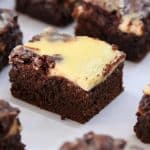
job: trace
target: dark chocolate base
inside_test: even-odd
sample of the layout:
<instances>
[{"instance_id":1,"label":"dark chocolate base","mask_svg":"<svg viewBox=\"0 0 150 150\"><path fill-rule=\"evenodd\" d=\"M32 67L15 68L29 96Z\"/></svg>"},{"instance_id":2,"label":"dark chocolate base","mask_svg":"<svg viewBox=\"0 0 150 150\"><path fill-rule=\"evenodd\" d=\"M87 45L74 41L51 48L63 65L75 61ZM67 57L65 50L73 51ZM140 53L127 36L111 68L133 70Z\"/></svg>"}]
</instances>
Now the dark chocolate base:
<instances>
[{"instance_id":1,"label":"dark chocolate base","mask_svg":"<svg viewBox=\"0 0 150 150\"><path fill-rule=\"evenodd\" d=\"M143 19L145 31L144 35L139 37L133 34L124 33L119 30L118 27L120 23L120 16L115 12L110 13L101 8L101 7L93 5L90 3L83 3L84 11L81 15L77 16L76 16L76 12L74 12L74 16L75 16L77 20L76 33L76 35L85 35L101 39L102 40L109 42L110 44L114 44L118 45L119 49L123 51L127 54L127 60L135 61L135 62L139 61L144 58L144 57L150 49L150 13L147 18Z\"/></svg>"},{"instance_id":2,"label":"dark chocolate base","mask_svg":"<svg viewBox=\"0 0 150 150\"><path fill-rule=\"evenodd\" d=\"M140 103L139 110L137 114L137 122L135 126L134 125L134 130L136 134L136 135L142 142L146 143L150 143L150 96L146 95L144 97L143 95L142 101Z\"/></svg>"},{"instance_id":3,"label":"dark chocolate base","mask_svg":"<svg viewBox=\"0 0 150 150\"><path fill-rule=\"evenodd\" d=\"M0 150L24 150L25 149L25 145L21 143L21 137L18 133L18 135L13 136L9 138L6 140L7 139L0 141Z\"/></svg>"},{"instance_id":4,"label":"dark chocolate base","mask_svg":"<svg viewBox=\"0 0 150 150\"><path fill-rule=\"evenodd\" d=\"M25 59L23 63L14 63L20 58L14 57L14 61L13 66L10 72L10 80L12 84L11 91L13 96L14 96L27 102L40 107L49 111L60 114L62 117L62 119L68 118L79 122L84 123L90 119L100 111L107 105L117 96L123 91L122 82L122 72L123 64L120 65L105 81L97 86L93 89L91 91L87 92L82 89L66 79L62 77L48 77L46 71L46 63L42 62L42 66L37 70L33 69L33 65L31 61L34 58L30 59Z\"/></svg>"},{"instance_id":5,"label":"dark chocolate base","mask_svg":"<svg viewBox=\"0 0 150 150\"><path fill-rule=\"evenodd\" d=\"M35 18L45 22L51 24L58 26L63 26L67 25L73 21L73 19L71 15L72 14L73 6L69 4L67 5L69 6L65 5L68 3L64 0L62 1L57 0L49 1L44 0L39 1L31 0L16 0L16 10L20 12L28 15Z\"/></svg>"}]
</instances>

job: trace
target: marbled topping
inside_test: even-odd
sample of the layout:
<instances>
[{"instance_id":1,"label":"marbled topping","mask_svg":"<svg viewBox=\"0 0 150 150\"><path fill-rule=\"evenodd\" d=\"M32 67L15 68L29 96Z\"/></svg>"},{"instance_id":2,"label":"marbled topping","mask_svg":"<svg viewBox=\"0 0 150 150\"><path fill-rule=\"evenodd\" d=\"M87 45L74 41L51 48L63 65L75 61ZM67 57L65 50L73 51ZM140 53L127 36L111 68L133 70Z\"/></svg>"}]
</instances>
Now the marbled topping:
<instances>
[{"instance_id":1,"label":"marbled topping","mask_svg":"<svg viewBox=\"0 0 150 150\"><path fill-rule=\"evenodd\" d=\"M105 135L101 135L95 134L92 132L91 132L87 134L82 137L84 138L78 139L74 142L67 142L59 149L62 150L124 150L126 143L124 140L120 139L113 139L112 137Z\"/></svg>"},{"instance_id":2,"label":"marbled topping","mask_svg":"<svg viewBox=\"0 0 150 150\"><path fill-rule=\"evenodd\" d=\"M121 19L120 23L118 27L118 29L125 33L128 33L133 34L137 36L142 36L144 33L144 23L142 19L142 18L147 17L150 13L150 5L149 0L110 0L83 0L88 3L92 3L94 5L98 5L102 8L106 10L111 13L111 12L115 11L119 15ZM83 12L84 14L84 6L79 6L76 10L76 16L80 16Z\"/></svg>"},{"instance_id":3,"label":"marbled topping","mask_svg":"<svg viewBox=\"0 0 150 150\"><path fill-rule=\"evenodd\" d=\"M37 38L33 38L33 40L24 45L25 49L28 49L33 52L41 56L47 55L53 58L55 58L55 66L53 69L49 69L49 76L62 76L68 79L76 84L85 90L88 91L90 90L98 84L104 81L113 71L117 66L125 60L125 54L117 50L114 50L113 46L106 43L106 42L84 36L82 37L71 37L67 35L59 35L61 34L47 32L47 33L42 34Z\"/></svg>"},{"instance_id":4,"label":"marbled topping","mask_svg":"<svg viewBox=\"0 0 150 150\"><path fill-rule=\"evenodd\" d=\"M150 12L150 5L149 0L110 0L112 1L108 0L83 0L86 2L90 2L96 5L99 5L104 9L110 12L115 11L117 11L121 13L122 15L137 14L138 18L139 17L147 16Z\"/></svg>"},{"instance_id":5,"label":"marbled topping","mask_svg":"<svg viewBox=\"0 0 150 150\"><path fill-rule=\"evenodd\" d=\"M129 33L134 34L137 36L142 36L144 33L144 25L143 21L137 18L136 15L125 15L124 17L123 15L121 22L119 26L119 30L120 30L125 33Z\"/></svg>"},{"instance_id":6,"label":"marbled topping","mask_svg":"<svg viewBox=\"0 0 150 150\"><path fill-rule=\"evenodd\" d=\"M90 132L87 134L86 134L81 138L76 139L74 142L67 142L63 144L60 148L60 150L149 150L146 147L146 149L142 146L132 144L134 143L126 142L125 140L121 139L116 139L108 135L94 134L96 133Z\"/></svg>"},{"instance_id":7,"label":"marbled topping","mask_svg":"<svg viewBox=\"0 0 150 150\"><path fill-rule=\"evenodd\" d=\"M150 84L148 85L146 85L144 89L144 94L146 95L150 95Z\"/></svg>"}]
</instances>

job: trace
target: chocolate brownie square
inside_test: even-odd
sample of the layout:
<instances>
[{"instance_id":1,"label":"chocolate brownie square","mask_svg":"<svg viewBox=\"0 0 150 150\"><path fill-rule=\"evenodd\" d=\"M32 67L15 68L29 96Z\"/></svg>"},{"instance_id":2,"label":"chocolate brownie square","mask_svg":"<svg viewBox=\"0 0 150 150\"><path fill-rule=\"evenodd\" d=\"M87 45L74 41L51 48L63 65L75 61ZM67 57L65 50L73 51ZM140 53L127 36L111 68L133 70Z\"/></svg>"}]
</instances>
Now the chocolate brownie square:
<instances>
[{"instance_id":1,"label":"chocolate brownie square","mask_svg":"<svg viewBox=\"0 0 150 150\"><path fill-rule=\"evenodd\" d=\"M17 22L17 17L16 13L11 10L5 9L0 9L0 70L5 66L8 64L8 57L10 53L11 50L17 45L22 43L22 34L19 28L19 26Z\"/></svg>"},{"instance_id":2,"label":"chocolate brownie square","mask_svg":"<svg viewBox=\"0 0 150 150\"><path fill-rule=\"evenodd\" d=\"M20 112L18 108L15 108L10 105L6 102L2 100L0 100L0 150L24 150L25 146L23 143L22 145L20 133L21 129L21 125L19 120L18 117L19 112Z\"/></svg>"},{"instance_id":3,"label":"chocolate brownie square","mask_svg":"<svg viewBox=\"0 0 150 150\"><path fill-rule=\"evenodd\" d=\"M76 139L74 142L66 142L61 146L59 150L146 150L136 145L130 144L124 140L122 139L120 139L114 138L108 135L98 134L92 133L94 132L90 132L86 134L81 138Z\"/></svg>"},{"instance_id":4,"label":"chocolate brownie square","mask_svg":"<svg viewBox=\"0 0 150 150\"><path fill-rule=\"evenodd\" d=\"M117 50L115 46L110 45L103 41L87 37L72 37L68 35L48 31L34 37L31 41L24 45L16 47L10 56L10 62L12 66L10 73L10 80L12 84L11 91L13 96L52 112L57 113L61 115L63 119L68 118L79 122L84 123L90 119L95 115L113 100L117 96L123 91L122 80L122 71L125 58L125 54Z\"/></svg>"},{"instance_id":5,"label":"chocolate brownie square","mask_svg":"<svg viewBox=\"0 0 150 150\"><path fill-rule=\"evenodd\" d=\"M74 17L77 21L76 32L77 35L85 35L101 39L102 40L109 42L110 44L114 44L118 45L119 49L123 51L127 54L127 59L133 61L141 61L150 49L150 5L149 0L112 0L114 1L108 0L83 0L83 3L75 9L74 13Z\"/></svg>"},{"instance_id":6,"label":"chocolate brownie square","mask_svg":"<svg viewBox=\"0 0 150 150\"><path fill-rule=\"evenodd\" d=\"M126 145L126 141L121 139L115 139L110 136L106 135L102 135L93 133L94 132L90 132L86 134L81 138L76 139L74 142L67 142L62 145L60 149L61 150L125 150Z\"/></svg>"},{"instance_id":7,"label":"chocolate brownie square","mask_svg":"<svg viewBox=\"0 0 150 150\"><path fill-rule=\"evenodd\" d=\"M74 142L65 142L60 148L60 150L143 150L143 149L137 146L133 145L129 145L125 140L121 139L116 139L108 135L96 134L92 132L90 132L86 134L81 138L76 139Z\"/></svg>"},{"instance_id":8,"label":"chocolate brownie square","mask_svg":"<svg viewBox=\"0 0 150 150\"><path fill-rule=\"evenodd\" d=\"M142 142L146 143L150 143L150 85L147 85L144 90L144 96L142 98L141 102L140 102L137 114L137 122L135 126L134 125L134 130L137 136Z\"/></svg>"},{"instance_id":9,"label":"chocolate brownie square","mask_svg":"<svg viewBox=\"0 0 150 150\"><path fill-rule=\"evenodd\" d=\"M74 7L78 1L74 0L16 0L16 10L18 10L18 11L28 15L32 17L36 18L45 22L48 23L58 26L63 26L67 25L73 21L72 14L72 10L73 12Z\"/></svg>"}]
</instances>

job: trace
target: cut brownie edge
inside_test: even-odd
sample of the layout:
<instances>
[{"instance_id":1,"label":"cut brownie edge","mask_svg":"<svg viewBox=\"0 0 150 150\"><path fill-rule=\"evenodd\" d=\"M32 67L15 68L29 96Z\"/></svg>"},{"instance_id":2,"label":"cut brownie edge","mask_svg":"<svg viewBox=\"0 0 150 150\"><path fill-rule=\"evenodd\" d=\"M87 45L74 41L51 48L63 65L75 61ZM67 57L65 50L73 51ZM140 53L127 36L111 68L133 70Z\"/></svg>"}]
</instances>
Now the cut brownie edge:
<instances>
[{"instance_id":1,"label":"cut brownie edge","mask_svg":"<svg viewBox=\"0 0 150 150\"><path fill-rule=\"evenodd\" d=\"M68 118L79 122L84 123L90 119L107 105L117 96L123 91L122 82L122 72L123 64L120 64L110 76L104 82L100 84L89 92L87 92L78 87L71 82L61 77L52 77L50 78L45 75L42 70L35 71L30 65L23 65L13 66L10 72L10 81L12 82L12 86L11 91L13 96L17 98L21 99L27 102L40 107L49 111L60 114L64 118ZM101 97L101 99L97 98ZM24 76L21 75L24 74Z\"/></svg>"}]
</instances>

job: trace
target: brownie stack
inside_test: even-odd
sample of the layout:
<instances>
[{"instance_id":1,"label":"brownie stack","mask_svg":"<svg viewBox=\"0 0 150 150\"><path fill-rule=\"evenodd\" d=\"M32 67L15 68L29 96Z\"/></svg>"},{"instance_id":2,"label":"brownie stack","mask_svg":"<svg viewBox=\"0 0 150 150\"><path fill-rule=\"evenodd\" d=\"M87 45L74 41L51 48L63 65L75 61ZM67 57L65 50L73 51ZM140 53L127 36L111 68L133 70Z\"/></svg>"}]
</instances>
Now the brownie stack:
<instances>
[{"instance_id":1,"label":"brownie stack","mask_svg":"<svg viewBox=\"0 0 150 150\"><path fill-rule=\"evenodd\" d=\"M17 22L17 17L16 13L10 10L4 9L0 9L0 70L5 66L8 64L8 57L10 53L11 50L17 45L22 43L22 34L19 28L19 26Z\"/></svg>"},{"instance_id":2,"label":"brownie stack","mask_svg":"<svg viewBox=\"0 0 150 150\"><path fill-rule=\"evenodd\" d=\"M20 122L18 118L18 115L20 111L18 109L11 106L6 102L1 100L0 101L0 150L24 150L25 145L21 143L21 135L20 137L21 126Z\"/></svg>"},{"instance_id":3,"label":"brownie stack","mask_svg":"<svg viewBox=\"0 0 150 150\"><path fill-rule=\"evenodd\" d=\"M150 9L149 0L113 0L83 0L83 2L74 12L74 17L75 17L77 21L76 32L77 35L86 35L98 38L106 41L112 44L114 44L118 45L119 49L123 51L127 54L127 59L133 61L138 61L142 59L150 49Z\"/></svg>"}]
</instances>

